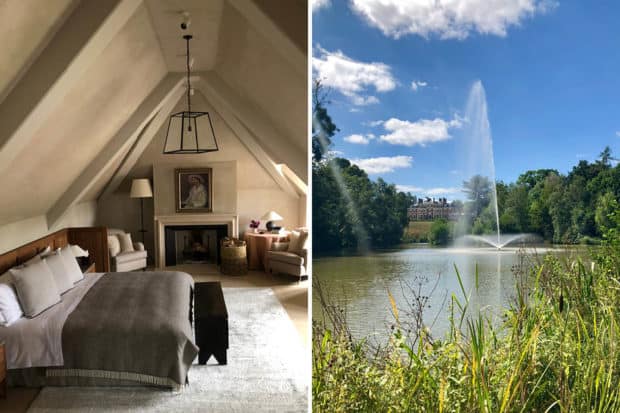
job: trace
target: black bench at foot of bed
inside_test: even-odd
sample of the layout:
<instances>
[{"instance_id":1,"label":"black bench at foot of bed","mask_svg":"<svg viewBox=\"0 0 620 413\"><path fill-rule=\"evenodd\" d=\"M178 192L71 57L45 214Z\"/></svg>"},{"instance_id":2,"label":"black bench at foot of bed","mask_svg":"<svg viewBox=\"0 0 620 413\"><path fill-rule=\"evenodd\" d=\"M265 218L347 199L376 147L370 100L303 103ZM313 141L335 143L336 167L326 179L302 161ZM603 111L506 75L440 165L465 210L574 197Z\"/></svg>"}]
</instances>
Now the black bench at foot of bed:
<instances>
[{"instance_id":1,"label":"black bench at foot of bed","mask_svg":"<svg viewBox=\"0 0 620 413\"><path fill-rule=\"evenodd\" d=\"M199 364L206 364L209 358L213 355L219 364L223 365L227 364L227 359L226 352L229 346L228 335L228 315L220 282L203 282L194 284L194 307L195 329L196 345L200 348L199 353Z\"/></svg>"}]
</instances>

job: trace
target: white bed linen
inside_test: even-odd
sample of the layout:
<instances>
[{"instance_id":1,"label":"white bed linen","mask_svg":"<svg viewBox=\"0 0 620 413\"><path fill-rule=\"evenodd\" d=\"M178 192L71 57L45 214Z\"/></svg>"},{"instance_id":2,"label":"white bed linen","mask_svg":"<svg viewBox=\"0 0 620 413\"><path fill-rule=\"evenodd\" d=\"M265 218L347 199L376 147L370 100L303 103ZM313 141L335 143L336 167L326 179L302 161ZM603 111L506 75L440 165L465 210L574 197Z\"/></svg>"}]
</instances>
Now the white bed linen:
<instances>
[{"instance_id":1,"label":"white bed linen","mask_svg":"<svg viewBox=\"0 0 620 413\"><path fill-rule=\"evenodd\" d=\"M62 295L62 301L32 319L23 317L8 327L0 327L0 341L4 341L8 369L55 366L62 366L64 362L62 351L62 329L67 318L92 286L104 273L91 273L82 280L75 284L74 288Z\"/></svg>"}]
</instances>

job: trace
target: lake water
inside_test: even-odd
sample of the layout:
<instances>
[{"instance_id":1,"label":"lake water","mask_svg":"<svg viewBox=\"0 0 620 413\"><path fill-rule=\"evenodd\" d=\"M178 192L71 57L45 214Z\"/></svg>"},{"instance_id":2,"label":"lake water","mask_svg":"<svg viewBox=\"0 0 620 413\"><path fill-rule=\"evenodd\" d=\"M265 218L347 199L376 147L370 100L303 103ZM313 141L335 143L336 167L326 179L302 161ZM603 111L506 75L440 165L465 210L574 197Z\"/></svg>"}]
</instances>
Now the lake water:
<instances>
[{"instance_id":1,"label":"lake water","mask_svg":"<svg viewBox=\"0 0 620 413\"><path fill-rule=\"evenodd\" d=\"M313 261L313 276L319 279L332 301L345 307L351 331L357 338L368 337L383 341L390 325L394 323L388 292L392 294L400 310L407 308L412 296L408 289L413 288L428 296L430 308L426 308L424 320L435 337L442 337L449 329L448 310L452 294L462 300L463 295L454 266L458 268L466 292L471 295L472 307L480 309L490 316L497 318L513 299L516 287L513 269L517 267L532 265L546 253L561 250L545 248L528 249L525 257L522 250L510 248L499 251L493 248L440 248L407 245L402 248L371 253L364 256L316 257ZM317 297L313 294L313 315L315 319L322 318L320 306ZM478 269L478 287L476 290L476 264ZM402 320L405 312L400 311Z\"/></svg>"}]
</instances>

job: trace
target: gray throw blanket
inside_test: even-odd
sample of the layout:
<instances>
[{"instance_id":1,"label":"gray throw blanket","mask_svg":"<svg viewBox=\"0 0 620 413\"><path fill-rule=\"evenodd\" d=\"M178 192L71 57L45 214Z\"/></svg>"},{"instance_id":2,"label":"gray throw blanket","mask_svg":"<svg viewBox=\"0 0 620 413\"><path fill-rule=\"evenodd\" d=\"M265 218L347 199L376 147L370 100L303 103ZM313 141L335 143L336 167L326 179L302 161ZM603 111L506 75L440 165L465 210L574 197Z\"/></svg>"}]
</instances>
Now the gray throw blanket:
<instances>
[{"instance_id":1,"label":"gray throw blanket","mask_svg":"<svg viewBox=\"0 0 620 413\"><path fill-rule=\"evenodd\" d=\"M62 348L65 366L61 369L48 369L48 376L76 376L106 378L114 380L132 380L142 383L178 387L185 383L189 367L199 352L194 342L190 321L191 311L190 303L194 280L188 274L179 272L145 272L141 273L107 273L91 288L65 322L62 333Z\"/></svg>"}]
</instances>

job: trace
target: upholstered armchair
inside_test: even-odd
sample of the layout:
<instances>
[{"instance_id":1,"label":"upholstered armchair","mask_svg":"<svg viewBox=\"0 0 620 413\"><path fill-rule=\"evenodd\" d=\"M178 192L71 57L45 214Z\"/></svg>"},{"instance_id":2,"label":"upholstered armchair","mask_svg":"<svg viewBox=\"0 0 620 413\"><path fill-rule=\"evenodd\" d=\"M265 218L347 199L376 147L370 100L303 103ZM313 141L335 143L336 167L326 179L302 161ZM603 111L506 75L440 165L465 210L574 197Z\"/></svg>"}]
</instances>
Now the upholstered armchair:
<instances>
[{"instance_id":1,"label":"upholstered armchair","mask_svg":"<svg viewBox=\"0 0 620 413\"><path fill-rule=\"evenodd\" d=\"M126 233L122 230L118 229L108 229L108 248L110 259L111 272L126 272L140 269L144 270L147 266L147 252L142 242L132 242L130 234Z\"/></svg>"},{"instance_id":2,"label":"upholstered armchair","mask_svg":"<svg viewBox=\"0 0 620 413\"><path fill-rule=\"evenodd\" d=\"M268 253L268 270L272 273L282 273L296 276L301 279L307 276L307 259L308 255L307 242L308 233L306 229L299 229L291 232L289 243L278 242L272 243L272 248Z\"/></svg>"}]
</instances>

